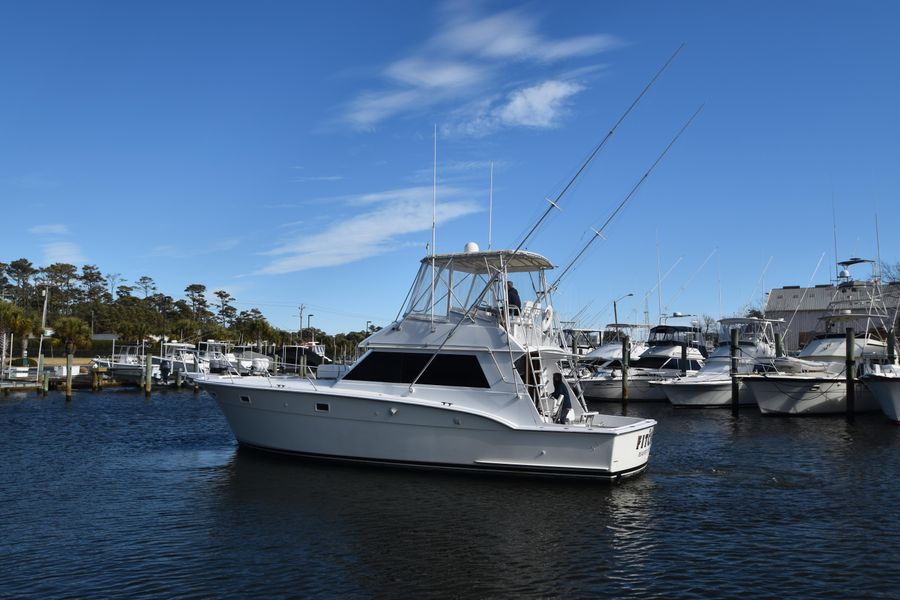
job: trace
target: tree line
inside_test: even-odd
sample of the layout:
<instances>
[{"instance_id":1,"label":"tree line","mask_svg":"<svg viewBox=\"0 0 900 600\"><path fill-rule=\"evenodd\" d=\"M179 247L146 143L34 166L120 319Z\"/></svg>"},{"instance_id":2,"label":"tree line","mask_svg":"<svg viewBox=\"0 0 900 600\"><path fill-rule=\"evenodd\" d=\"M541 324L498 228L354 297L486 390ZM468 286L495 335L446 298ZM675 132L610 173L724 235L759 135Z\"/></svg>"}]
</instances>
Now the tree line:
<instances>
[{"instance_id":1,"label":"tree line","mask_svg":"<svg viewBox=\"0 0 900 600\"><path fill-rule=\"evenodd\" d=\"M20 355L25 356L29 343L40 335L45 305L46 309L46 326L54 330L49 342L61 346L68 352L90 348L92 335L96 333L112 333L117 335L120 343L142 344L164 336L190 342L213 339L243 344L269 344L277 346L299 342L298 333L273 327L258 308L239 311L234 305L236 300L228 291L219 289L213 291L209 301L206 285L193 283L184 288L184 298L175 298L159 291L152 277L145 275L130 283L119 273L104 273L95 265L76 266L68 263L56 263L37 268L29 259L21 258L8 263L0 262L0 332L5 356L7 337L12 333L20 348ZM326 343L326 354L331 357L346 351L352 352L369 332L357 331L326 336L323 331L314 328L305 330L306 342L315 335L317 342Z\"/></svg>"}]
</instances>

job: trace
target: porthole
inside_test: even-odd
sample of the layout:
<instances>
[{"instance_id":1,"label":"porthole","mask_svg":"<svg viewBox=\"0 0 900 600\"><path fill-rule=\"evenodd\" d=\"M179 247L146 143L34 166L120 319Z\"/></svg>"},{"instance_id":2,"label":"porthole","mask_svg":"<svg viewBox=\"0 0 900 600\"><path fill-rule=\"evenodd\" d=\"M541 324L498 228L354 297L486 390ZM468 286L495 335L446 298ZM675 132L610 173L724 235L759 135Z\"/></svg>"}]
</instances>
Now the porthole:
<instances>
[{"instance_id":1,"label":"porthole","mask_svg":"<svg viewBox=\"0 0 900 600\"><path fill-rule=\"evenodd\" d=\"M329 404L327 403L316 403L316 411L321 412L328 412L329 410Z\"/></svg>"}]
</instances>

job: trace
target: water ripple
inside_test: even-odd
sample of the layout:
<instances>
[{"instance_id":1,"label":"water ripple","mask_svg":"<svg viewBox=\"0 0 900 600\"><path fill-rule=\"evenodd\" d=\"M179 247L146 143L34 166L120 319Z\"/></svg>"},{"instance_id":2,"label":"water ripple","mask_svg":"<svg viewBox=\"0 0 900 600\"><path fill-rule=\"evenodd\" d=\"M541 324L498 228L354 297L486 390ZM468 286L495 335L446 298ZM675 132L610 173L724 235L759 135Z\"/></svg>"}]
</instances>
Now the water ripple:
<instances>
[{"instance_id":1,"label":"water ripple","mask_svg":"<svg viewBox=\"0 0 900 600\"><path fill-rule=\"evenodd\" d=\"M658 419L650 470L620 486L458 476L305 463L239 449L209 396L170 392L147 399L129 391L78 394L71 404L55 393L44 399L17 394L0 401L0 561L0 597L263 597L446 598L638 596L652 598L687 598L816 596L893 597L900 533L891 524L899 517L900 430L877 415L860 416L852 426L840 419L773 419L746 411L735 421L728 411L676 411L664 405L633 406L630 412Z\"/></svg>"}]
</instances>

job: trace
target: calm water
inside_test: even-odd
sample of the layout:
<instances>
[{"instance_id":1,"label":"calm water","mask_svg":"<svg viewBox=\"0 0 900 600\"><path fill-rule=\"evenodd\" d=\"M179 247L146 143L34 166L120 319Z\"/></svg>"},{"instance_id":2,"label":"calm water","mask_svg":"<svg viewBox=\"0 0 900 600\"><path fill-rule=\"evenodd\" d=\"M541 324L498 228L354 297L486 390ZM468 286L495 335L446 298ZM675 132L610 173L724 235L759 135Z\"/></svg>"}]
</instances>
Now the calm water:
<instances>
[{"instance_id":1,"label":"calm water","mask_svg":"<svg viewBox=\"0 0 900 600\"><path fill-rule=\"evenodd\" d=\"M658 419L650 468L643 476L620 485L487 478L312 464L239 450L213 401L205 394L162 392L148 400L130 390L78 394L70 405L57 393L43 399L31 394L0 399L0 597L357 597L361 598L638 596L645 597L897 597L900 560L900 429L879 415L861 415L853 426L838 418L765 418L747 409L735 421L728 410L677 411L665 405L632 406L632 412Z\"/></svg>"}]
</instances>

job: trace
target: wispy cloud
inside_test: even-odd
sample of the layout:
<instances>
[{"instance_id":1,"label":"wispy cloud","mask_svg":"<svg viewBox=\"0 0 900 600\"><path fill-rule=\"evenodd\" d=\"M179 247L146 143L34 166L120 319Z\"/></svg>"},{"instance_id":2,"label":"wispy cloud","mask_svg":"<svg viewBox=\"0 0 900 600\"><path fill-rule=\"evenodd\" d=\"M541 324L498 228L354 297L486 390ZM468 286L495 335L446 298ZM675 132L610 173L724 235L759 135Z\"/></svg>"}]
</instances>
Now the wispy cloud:
<instances>
[{"instance_id":1,"label":"wispy cloud","mask_svg":"<svg viewBox=\"0 0 900 600\"><path fill-rule=\"evenodd\" d=\"M67 235L69 232L68 226L64 224L42 224L29 228L27 232L38 235Z\"/></svg>"},{"instance_id":2,"label":"wispy cloud","mask_svg":"<svg viewBox=\"0 0 900 600\"><path fill-rule=\"evenodd\" d=\"M441 130L445 134L459 134L477 137L491 133L503 127L523 127L545 129L556 127L568 112L571 97L583 90L584 86L575 82L558 80L548 80L529 86L514 90L505 96L484 100L456 111Z\"/></svg>"},{"instance_id":3,"label":"wispy cloud","mask_svg":"<svg viewBox=\"0 0 900 600\"><path fill-rule=\"evenodd\" d=\"M554 127L560 122L562 103L582 89L582 85L566 79L563 74L549 75L545 70L555 63L565 60L592 56L621 45L621 41L613 35L601 34L552 39L540 33L540 20L523 9L514 9L487 15L474 12L469 5L448 2L441 10L441 25L423 45L380 71L381 89L364 91L345 106L343 121L360 130L372 129L389 118L441 106L452 112L460 105L481 101L489 106L479 111L467 111L472 116L467 123L457 123L451 130L466 133L478 133L480 127ZM537 81L513 86L510 81L511 63L540 71ZM483 100L492 97L507 97L507 106L498 106L496 100ZM523 111L535 108L539 113L528 117ZM583 67L573 72L588 73L592 67ZM516 69L516 77L522 76L521 69Z\"/></svg>"},{"instance_id":4,"label":"wispy cloud","mask_svg":"<svg viewBox=\"0 0 900 600\"><path fill-rule=\"evenodd\" d=\"M75 243L69 242L53 242L43 245L44 261L47 265L55 263L66 263L74 265L78 265L85 264L87 261L80 249Z\"/></svg>"},{"instance_id":5,"label":"wispy cloud","mask_svg":"<svg viewBox=\"0 0 900 600\"><path fill-rule=\"evenodd\" d=\"M549 40L538 32L539 22L535 17L525 13L523 9L514 9L500 13L481 17L465 13L451 16L447 27L436 35L431 42L432 47L449 49L457 52L478 55L484 58L502 60L533 60L543 62L552 62L568 58L591 55L610 49L621 43L615 36L604 34L576 37L558 40Z\"/></svg>"},{"instance_id":6,"label":"wispy cloud","mask_svg":"<svg viewBox=\"0 0 900 600\"><path fill-rule=\"evenodd\" d=\"M404 235L425 231L431 227L432 205L432 187L420 186L340 198L340 201L354 207L353 216L330 223L320 233L285 243L263 254L275 258L259 271L263 274L281 274L313 268L342 265L386 253L409 241ZM467 194L462 190L446 187L441 189L437 212L437 220L443 223L480 211L481 206L464 198Z\"/></svg>"}]
</instances>

